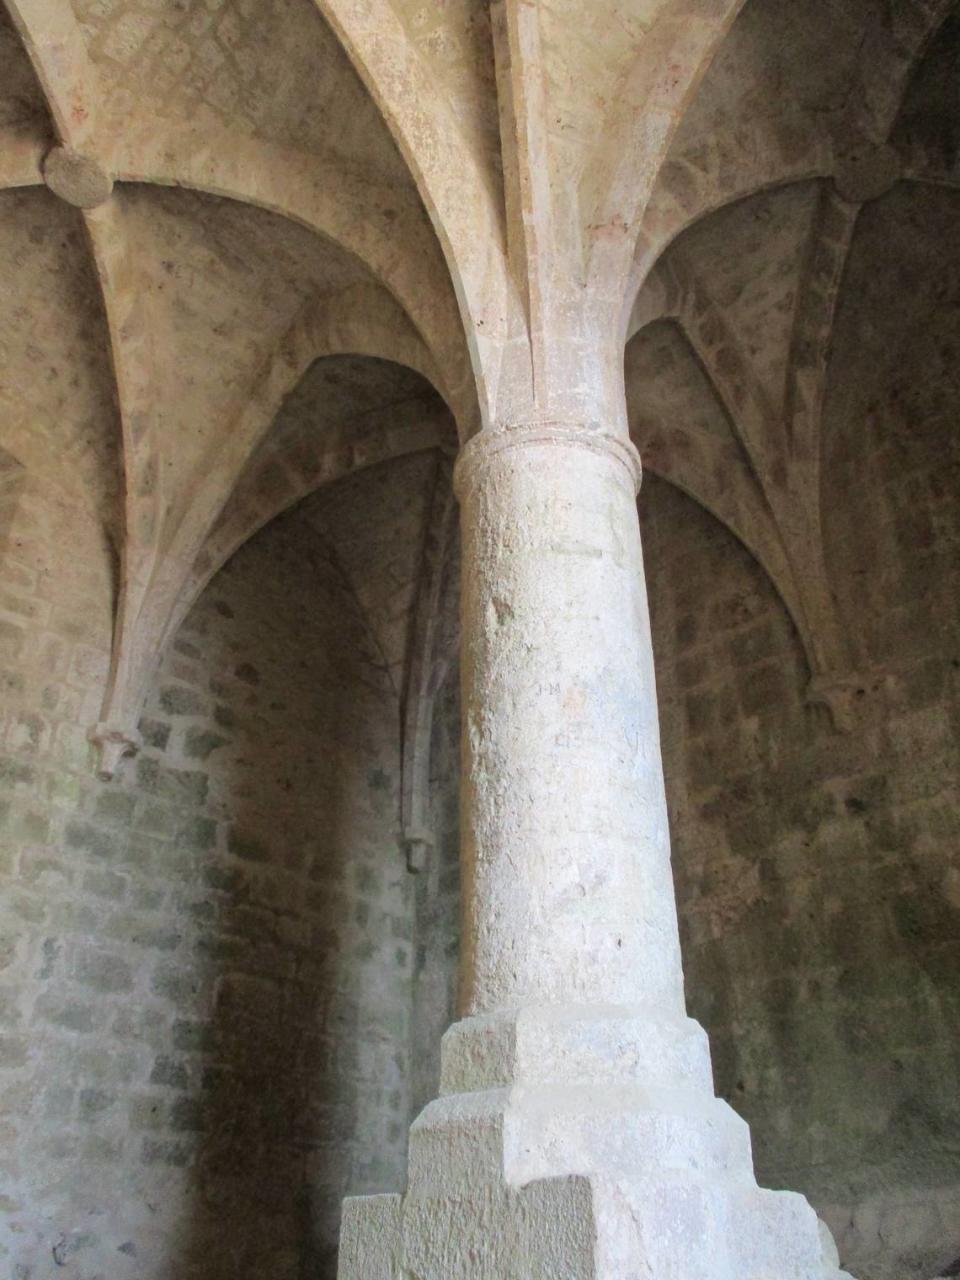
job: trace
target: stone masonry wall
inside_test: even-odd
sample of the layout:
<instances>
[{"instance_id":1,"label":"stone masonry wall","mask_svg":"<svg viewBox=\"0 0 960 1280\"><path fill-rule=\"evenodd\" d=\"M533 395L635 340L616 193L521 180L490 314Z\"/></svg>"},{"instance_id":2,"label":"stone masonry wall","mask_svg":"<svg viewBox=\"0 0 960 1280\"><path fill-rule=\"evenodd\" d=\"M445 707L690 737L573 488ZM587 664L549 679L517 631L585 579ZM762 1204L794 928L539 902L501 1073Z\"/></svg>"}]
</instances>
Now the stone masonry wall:
<instances>
[{"instance_id":1,"label":"stone masonry wall","mask_svg":"<svg viewBox=\"0 0 960 1280\"><path fill-rule=\"evenodd\" d=\"M718 1089L751 1123L760 1181L805 1191L833 1228L845 1263L862 1280L931 1277L960 1254L960 1059L956 1050L960 1001L960 655L956 502L949 512L946 439L914 444L911 467L875 426L855 454L857 477L836 475L838 504L845 479L855 494L842 520L860 531L831 543L842 591L869 591L854 625L871 658L854 734L836 734L823 711L805 706L807 673L793 629L778 596L752 558L712 517L673 489L648 478L642 496L675 872L680 908L688 1006L710 1032Z\"/></svg>"},{"instance_id":2,"label":"stone masonry wall","mask_svg":"<svg viewBox=\"0 0 960 1280\"><path fill-rule=\"evenodd\" d=\"M410 886L396 838L398 759L396 702L380 658L330 545L295 511L262 531L215 579L185 623L154 686L142 725L146 747L112 784L96 781L85 733L96 717L108 664L112 560L91 518L50 490L19 480L4 489L0 553L0 1272L11 1280L235 1280L239 1274L281 1280L332 1277L340 1199L346 1192L391 1189L401 1181L408 1115L411 947Z\"/></svg>"},{"instance_id":3,"label":"stone masonry wall","mask_svg":"<svg viewBox=\"0 0 960 1280\"><path fill-rule=\"evenodd\" d=\"M425 464L411 462L396 479L411 500L395 500L385 469L351 480L350 504L367 503L338 555L335 494L282 517L246 546L206 591L169 653L144 715L145 752L108 785L94 779L84 731L97 715L108 656L112 558L91 517L20 472L4 476L0 500L0 1237L0 1262L15 1280L331 1276L341 1195L402 1185L407 1116L435 1095L438 1037L454 1014L457 931L457 670L451 669L438 695L432 773L435 852L426 874L410 879L397 841L398 715L389 628L416 558ZM832 1224L849 1267L864 1280L929 1277L960 1253L958 1067L958 685L956 448L949 405L923 402L923 379L903 365L911 395L891 390L849 436L835 424L828 470L829 551L839 597L863 656L864 688L854 734L838 736L822 711L805 705L806 668L783 604L749 554L698 506L648 476L641 495L689 1006L711 1032L719 1090L751 1121L761 1180L806 1191ZM366 570L408 537L413 553L392 560L381 619Z\"/></svg>"}]
</instances>

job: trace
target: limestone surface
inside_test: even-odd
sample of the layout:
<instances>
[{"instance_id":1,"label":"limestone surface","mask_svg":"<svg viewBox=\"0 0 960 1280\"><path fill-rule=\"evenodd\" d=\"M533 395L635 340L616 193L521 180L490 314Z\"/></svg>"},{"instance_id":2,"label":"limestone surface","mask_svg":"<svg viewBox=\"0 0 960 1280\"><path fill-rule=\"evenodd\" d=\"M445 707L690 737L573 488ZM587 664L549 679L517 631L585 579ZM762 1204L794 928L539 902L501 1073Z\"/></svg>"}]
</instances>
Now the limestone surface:
<instances>
[{"instance_id":1,"label":"limestone surface","mask_svg":"<svg viewBox=\"0 0 960 1280\"><path fill-rule=\"evenodd\" d=\"M345 1211L343 1272L403 1280L509 1274L529 1257L544 1275L802 1277L842 1265L867 1280L929 1280L960 1255L957 1086L958 736L957 430L960 291L960 13L950 0L0 0L0 1268L16 1280L333 1279L343 1197L383 1194ZM830 1225L838 1259L799 1192Z\"/></svg>"}]
</instances>

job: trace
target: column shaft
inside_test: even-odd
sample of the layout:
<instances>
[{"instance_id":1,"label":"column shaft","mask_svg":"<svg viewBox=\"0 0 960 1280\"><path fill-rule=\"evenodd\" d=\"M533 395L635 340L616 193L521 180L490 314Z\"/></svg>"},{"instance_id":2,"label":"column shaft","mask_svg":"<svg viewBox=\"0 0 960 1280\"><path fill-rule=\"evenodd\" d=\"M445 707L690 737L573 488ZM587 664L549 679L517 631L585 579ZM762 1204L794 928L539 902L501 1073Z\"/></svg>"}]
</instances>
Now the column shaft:
<instances>
[{"instance_id":1,"label":"column shaft","mask_svg":"<svg viewBox=\"0 0 960 1280\"><path fill-rule=\"evenodd\" d=\"M464 882L463 1011L478 1014L545 1004L648 1005L683 1016L682 981L660 754L653 664L636 502L641 464L630 442L586 428L542 423L481 435L467 445L456 472L463 531L463 752L462 818Z\"/></svg>"}]
</instances>

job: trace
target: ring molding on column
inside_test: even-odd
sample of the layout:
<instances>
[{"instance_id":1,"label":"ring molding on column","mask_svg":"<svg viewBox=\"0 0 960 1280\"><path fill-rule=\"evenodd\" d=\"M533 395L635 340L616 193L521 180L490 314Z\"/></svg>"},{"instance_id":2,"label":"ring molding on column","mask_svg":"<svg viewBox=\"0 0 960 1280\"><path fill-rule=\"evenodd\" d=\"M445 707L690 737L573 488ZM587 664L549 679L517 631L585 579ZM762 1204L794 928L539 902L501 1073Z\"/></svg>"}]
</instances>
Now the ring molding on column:
<instances>
[{"instance_id":1,"label":"ring molding on column","mask_svg":"<svg viewBox=\"0 0 960 1280\"><path fill-rule=\"evenodd\" d=\"M639 453L631 440L584 424L548 420L482 430L463 445L454 468L454 489L459 498L473 484L483 464L506 450L541 445L552 445L582 448L594 453L612 457L628 471L635 493L639 493L642 480L642 466Z\"/></svg>"}]
</instances>

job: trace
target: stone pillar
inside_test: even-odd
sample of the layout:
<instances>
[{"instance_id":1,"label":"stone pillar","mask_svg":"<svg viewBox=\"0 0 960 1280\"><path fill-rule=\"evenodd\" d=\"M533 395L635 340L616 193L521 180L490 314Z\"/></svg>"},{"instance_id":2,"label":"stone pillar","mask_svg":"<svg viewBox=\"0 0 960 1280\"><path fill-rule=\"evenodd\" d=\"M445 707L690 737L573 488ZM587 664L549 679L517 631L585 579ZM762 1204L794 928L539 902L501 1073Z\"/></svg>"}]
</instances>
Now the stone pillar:
<instances>
[{"instance_id":1,"label":"stone pillar","mask_svg":"<svg viewBox=\"0 0 960 1280\"><path fill-rule=\"evenodd\" d=\"M524 1038L538 1057L546 1051L544 1024L577 1036L596 1023L650 1043L651 1027L659 1028L657 1055L692 1054L706 1078L709 1072L702 1033L686 1019L659 742L654 674L636 500L641 475L639 457L630 441L596 430L546 423L478 435L465 447L457 468L463 547L462 625L463 731L462 823L464 888L460 999L466 1018L448 1033L444 1047L444 1087L452 1093L476 1086L478 1063L486 1063L482 1083L513 1083L518 1068L506 1060Z\"/></svg>"},{"instance_id":2,"label":"stone pillar","mask_svg":"<svg viewBox=\"0 0 960 1280\"><path fill-rule=\"evenodd\" d=\"M441 1095L412 1127L406 1195L346 1201L341 1245L340 1280L766 1280L816 1280L839 1273L823 1245L814 1213L800 1196L762 1191L754 1182L747 1126L713 1094L707 1038L685 1014L658 735L654 678L636 503L640 463L629 441L590 428L561 423L537 423L478 435L464 449L456 471L463 530L463 848L465 893L461 975L464 1018L443 1037Z\"/></svg>"},{"instance_id":3,"label":"stone pillar","mask_svg":"<svg viewBox=\"0 0 960 1280\"><path fill-rule=\"evenodd\" d=\"M598 432L549 424L476 436L466 447L457 469L463 539L463 819L464 899L463 1006L470 1015L557 1003L624 1005L640 1002L678 1016L683 1012L682 979L661 768L654 677L636 504L641 464L632 443Z\"/></svg>"}]
</instances>

